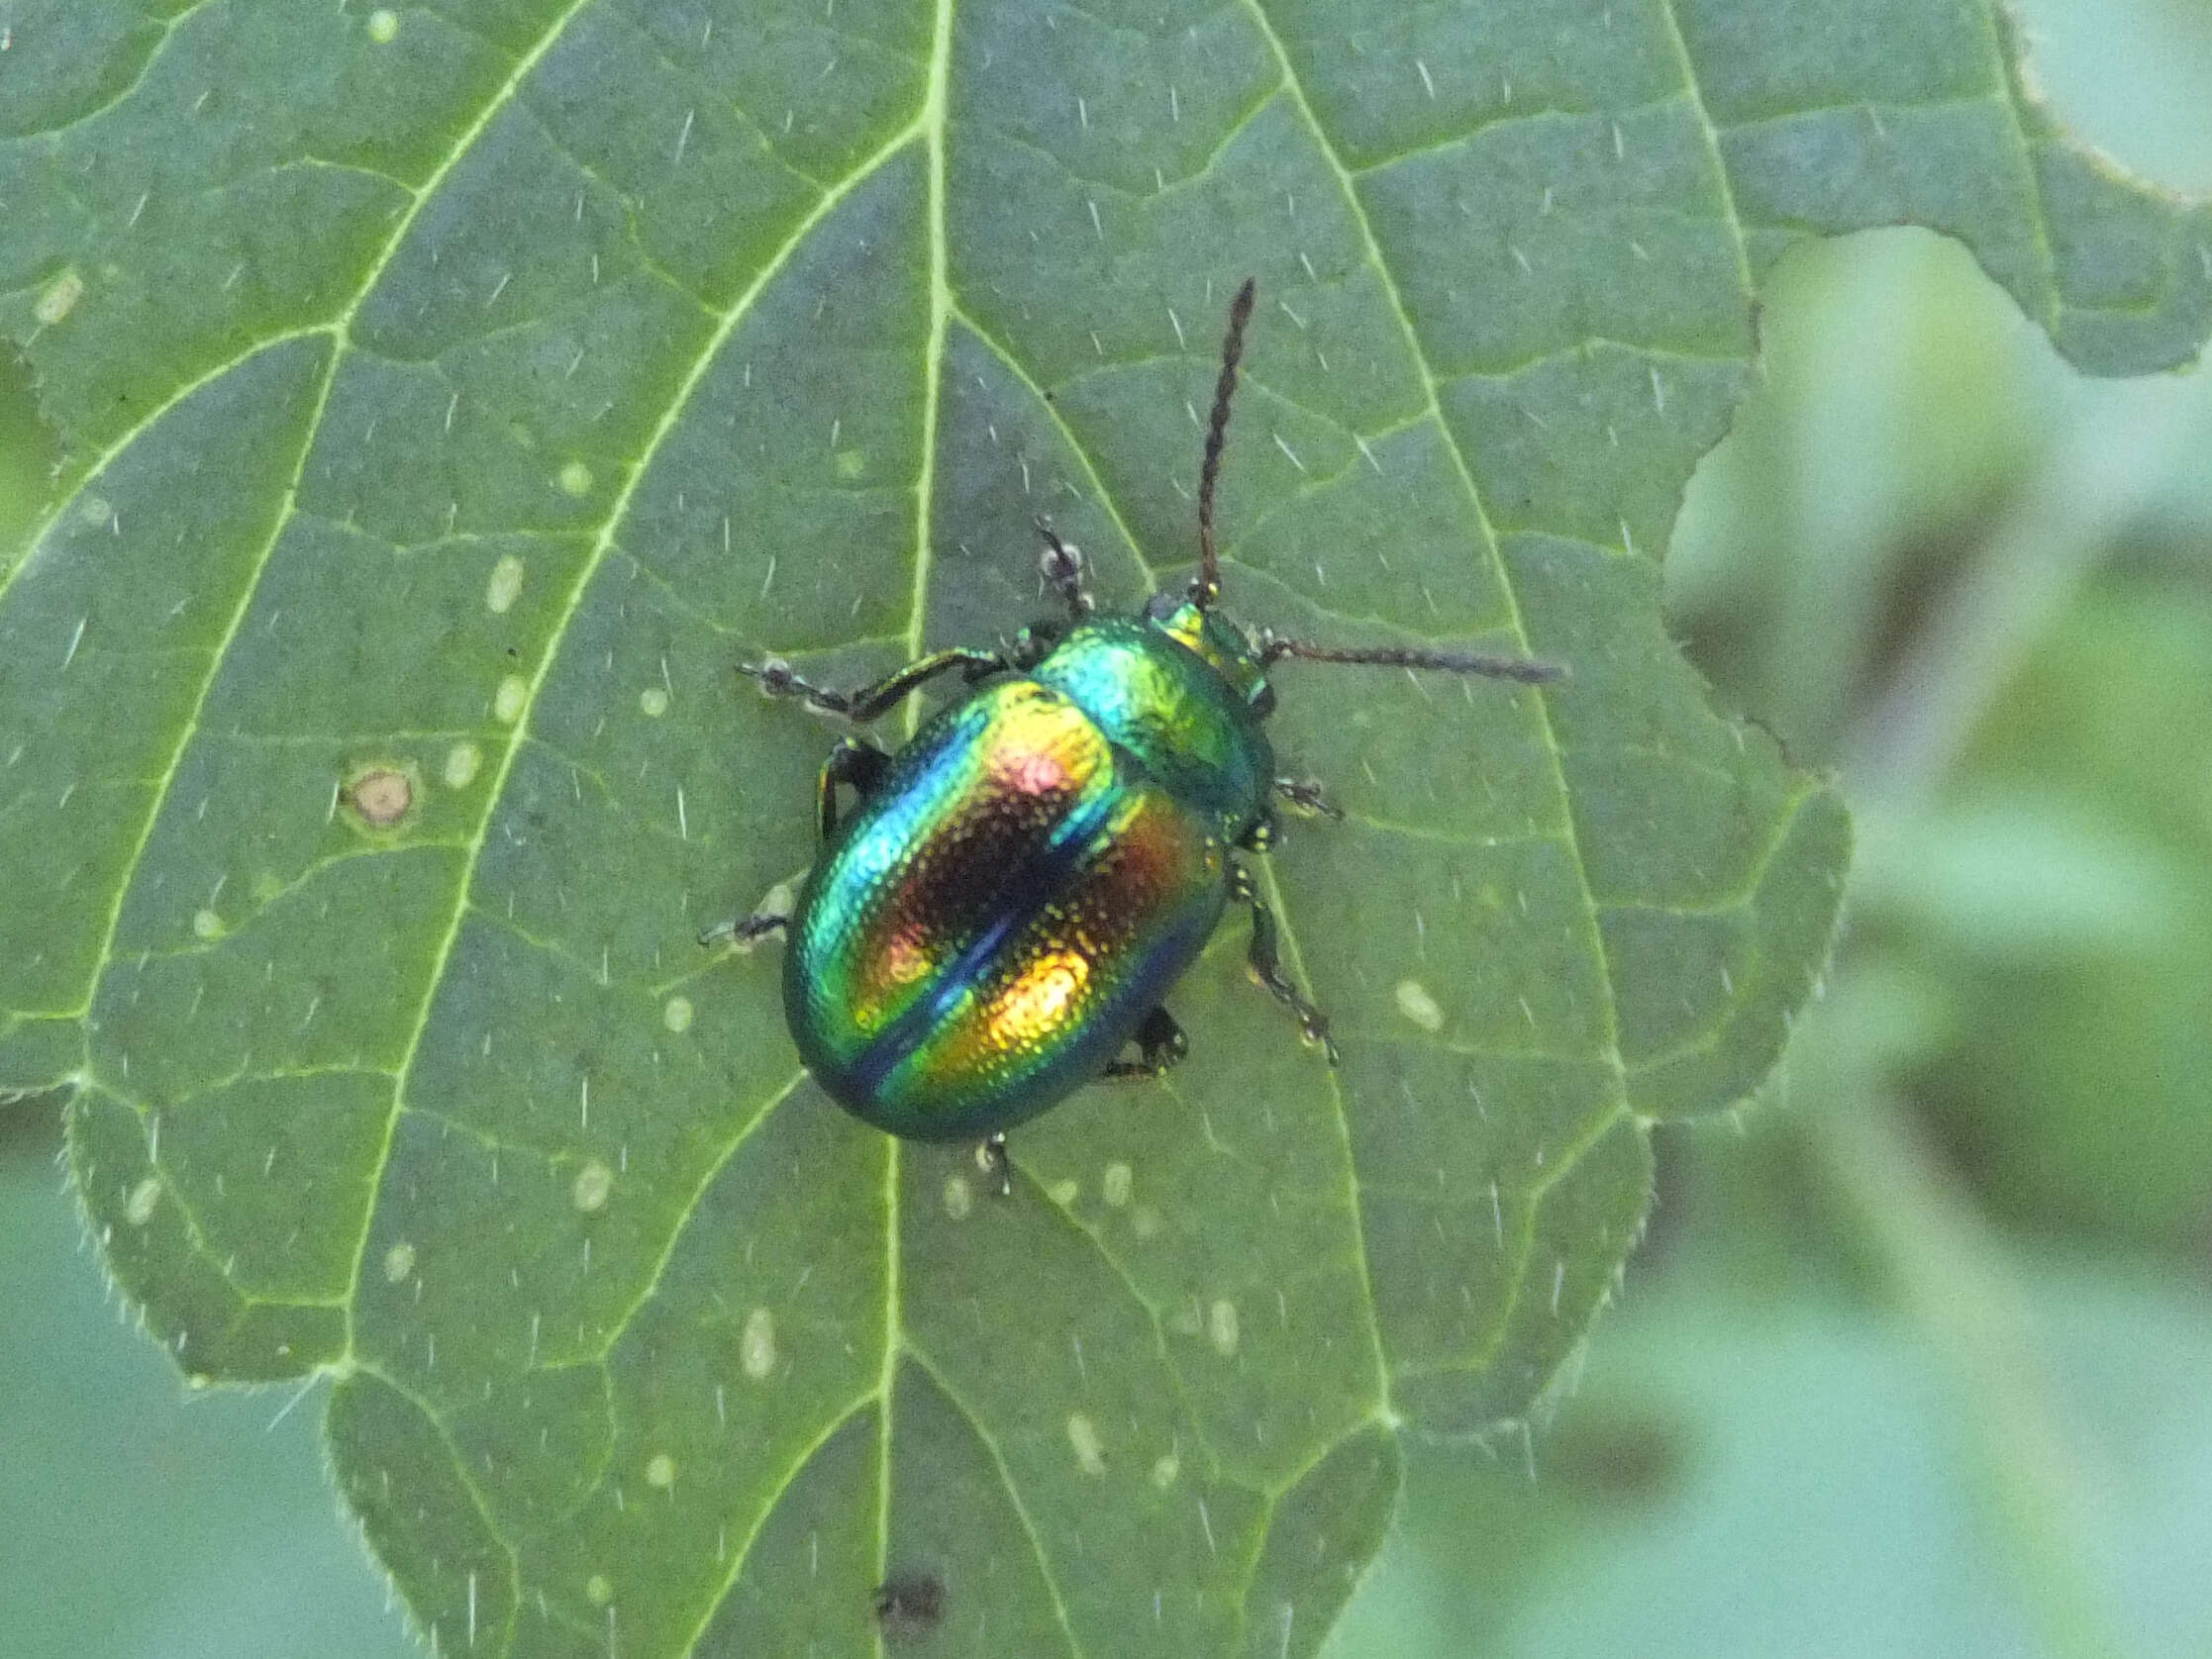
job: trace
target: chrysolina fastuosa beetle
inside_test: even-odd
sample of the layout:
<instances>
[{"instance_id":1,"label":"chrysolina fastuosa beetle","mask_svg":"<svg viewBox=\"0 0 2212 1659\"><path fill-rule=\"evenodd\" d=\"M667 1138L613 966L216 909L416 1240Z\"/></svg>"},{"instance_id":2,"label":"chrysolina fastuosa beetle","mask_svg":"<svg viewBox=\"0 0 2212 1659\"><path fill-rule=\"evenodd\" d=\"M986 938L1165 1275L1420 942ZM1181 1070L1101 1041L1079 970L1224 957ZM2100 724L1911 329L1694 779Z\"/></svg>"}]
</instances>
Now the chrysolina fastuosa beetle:
<instances>
[{"instance_id":1,"label":"chrysolina fastuosa beetle","mask_svg":"<svg viewBox=\"0 0 2212 1659\"><path fill-rule=\"evenodd\" d=\"M1199 573L1186 589L1160 592L1135 617L1099 616L1083 584L1081 556L1042 520L1042 572L1063 597L1065 617L1026 628L1004 647L941 649L850 694L810 685L779 659L740 668L770 697L793 698L863 728L938 676L957 673L968 688L893 754L854 734L832 748L817 787L821 849L788 916L761 912L706 936L743 941L788 930L782 987L789 1029L809 1070L831 1096L871 1125L919 1140L983 1140L1005 1181L1004 1133L1094 1079L1157 1076L1182 1057L1188 1045L1161 999L1197 956L1232 901L1250 909L1250 969L1335 1061L1326 1020L1281 971L1275 918L1235 851L1267 847L1277 828L1271 797L1339 817L1314 785L1278 778L1262 724L1275 704L1268 671L1283 658L1440 670L1540 684L1562 671L1540 661L1450 650L1340 647L1247 631L1222 614L1212 507L1255 282L1234 296L1203 453L1198 498ZM840 785L858 795L852 812L840 816Z\"/></svg>"}]
</instances>

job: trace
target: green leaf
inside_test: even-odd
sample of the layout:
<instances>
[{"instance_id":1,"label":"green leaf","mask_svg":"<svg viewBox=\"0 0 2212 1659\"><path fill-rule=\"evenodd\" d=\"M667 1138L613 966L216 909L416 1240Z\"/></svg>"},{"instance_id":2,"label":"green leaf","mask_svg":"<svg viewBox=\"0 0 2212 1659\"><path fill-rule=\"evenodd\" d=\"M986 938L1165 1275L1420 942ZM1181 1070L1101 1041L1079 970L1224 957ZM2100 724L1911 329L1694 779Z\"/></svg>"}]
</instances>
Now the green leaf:
<instances>
[{"instance_id":1,"label":"green leaf","mask_svg":"<svg viewBox=\"0 0 2212 1659\"><path fill-rule=\"evenodd\" d=\"M2083 367L2137 370L2192 353L2212 303L2208 225L2066 146L2022 91L1999 18L1985 5L1558 1L1387 16L1338 0L1073 11L1017 0L500 0L383 9L206 0L153 16L115 0L28 0L0 23L0 315L78 448L59 503L0 591L0 1087L75 1086L71 1161L117 1275L188 1372L233 1380L327 1374L337 1476L439 1650L576 1655L868 1650L885 1576L941 1579L946 1641L1026 1652L1311 1653L1378 1541L1396 1483L1395 1427L1470 1432L1528 1413L1605 1296L1649 1204L1647 1122L1732 1103L1762 1077L1825 953L1848 831L1834 796L1711 711L1658 618L1656 563L1686 476L1743 388L1761 274L1803 236L1909 218L1960 235ZM1018 1137L1016 1198L993 1203L963 1152L894 1145L832 1109L795 1068L768 952L708 958L690 939L804 866L821 726L741 691L732 665L772 648L840 681L1026 622L1038 604L1031 516L1049 510L1120 605L1188 567L1197 438L1226 294L1249 271L1263 287L1221 507L1238 614L1334 637L1462 639L1557 659L1573 678L1542 692L1288 668L1277 734L1287 762L1330 781L1353 821L1298 829L1267 873L1297 967L1339 1023L1346 1065L1332 1074L1246 981L1232 928L1173 998L1196 1052L1168 1086L1084 1096Z\"/></svg>"}]
</instances>

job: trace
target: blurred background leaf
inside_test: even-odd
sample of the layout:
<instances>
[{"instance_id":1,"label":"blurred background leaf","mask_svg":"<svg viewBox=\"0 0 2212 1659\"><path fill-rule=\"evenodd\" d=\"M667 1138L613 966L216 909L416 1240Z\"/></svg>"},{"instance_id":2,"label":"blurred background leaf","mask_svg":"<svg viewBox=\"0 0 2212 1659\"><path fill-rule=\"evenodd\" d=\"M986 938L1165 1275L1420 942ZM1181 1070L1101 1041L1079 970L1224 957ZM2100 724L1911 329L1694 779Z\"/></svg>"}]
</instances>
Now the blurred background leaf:
<instances>
[{"instance_id":1,"label":"blurred background leaf","mask_svg":"<svg viewBox=\"0 0 2212 1659\"><path fill-rule=\"evenodd\" d=\"M414 1652L322 1474L316 1409L286 1410L287 1393L213 1391L182 1401L176 1368L120 1315L62 1183L58 1098L0 1105L0 1413L7 1467L0 1489L0 1650L25 1659L266 1659L314 1655L397 1659Z\"/></svg>"}]
</instances>

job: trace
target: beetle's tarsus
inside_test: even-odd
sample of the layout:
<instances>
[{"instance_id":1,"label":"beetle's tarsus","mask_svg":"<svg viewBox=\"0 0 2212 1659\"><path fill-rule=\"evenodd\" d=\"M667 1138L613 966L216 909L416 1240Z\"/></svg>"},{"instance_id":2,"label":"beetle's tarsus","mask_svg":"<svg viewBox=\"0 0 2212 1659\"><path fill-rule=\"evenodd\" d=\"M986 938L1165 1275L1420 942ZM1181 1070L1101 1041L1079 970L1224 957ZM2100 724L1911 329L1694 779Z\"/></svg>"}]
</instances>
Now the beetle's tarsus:
<instances>
[{"instance_id":1,"label":"beetle's tarsus","mask_svg":"<svg viewBox=\"0 0 2212 1659\"><path fill-rule=\"evenodd\" d=\"M782 914L759 912L743 918L719 923L703 930L699 935L700 945L710 947L730 946L744 948L771 934L785 930L790 917Z\"/></svg>"},{"instance_id":2,"label":"beetle's tarsus","mask_svg":"<svg viewBox=\"0 0 2212 1659\"><path fill-rule=\"evenodd\" d=\"M1046 544L1039 561L1040 572L1060 594L1073 623L1079 624L1091 615L1096 606L1084 583L1085 560L1076 545L1061 540L1048 518L1040 516L1033 522Z\"/></svg>"},{"instance_id":3,"label":"beetle's tarsus","mask_svg":"<svg viewBox=\"0 0 2212 1659\"><path fill-rule=\"evenodd\" d=\"M1276 795L1300 811L1326 818L1334 822L1343 822L1346 816L1343 810L1328 799L1321 784L1315 780L1299 780L1283 777L1275 779L1272 786Z\"/></svg>"},{"instance_id":4,"label":"beetle's tarsus","mask_svg":"<svg viewBox=\"0 0 2212 1659\"><path fill-rule=\"evenodd\" d=\"M1002 1199L1012 1197L1011 1161L1007 1146L1007 1137L1003 1131L996 1131L978 1143L975 1153L977 1165L988 1175L995 1175L996 1190Z\"/></svg>"},{"instance_id":5,"label":"beetle's tarsus","mask_svg":"<svg viewBox=\"0 0 2212 1659\"><path fill-rule=\"evenodd\" d=\"M763 696L773 699L796 699L821 712L852 718L852 699L844 693L817 686L802 678L786 660L770 656L755 664L739 663L737 673L757 682Z\"/></svg>"}]
</instances>

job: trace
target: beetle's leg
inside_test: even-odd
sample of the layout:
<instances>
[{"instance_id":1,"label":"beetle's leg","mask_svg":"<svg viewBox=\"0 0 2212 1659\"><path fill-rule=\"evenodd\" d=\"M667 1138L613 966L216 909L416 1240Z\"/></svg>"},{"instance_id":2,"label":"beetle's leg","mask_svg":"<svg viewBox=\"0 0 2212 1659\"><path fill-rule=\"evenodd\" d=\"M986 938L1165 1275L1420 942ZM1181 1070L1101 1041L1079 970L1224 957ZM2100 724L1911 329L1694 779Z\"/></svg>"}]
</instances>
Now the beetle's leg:
<instances>
[{"instance_id":1,"label":"beetle's leg","mask_svg":"<svg viewBox=\"0 0 2212 1659\"><path fill-rule=\"evenodd\" d=\"M1248 869L1233 862L1230 866L1231 897L1250 904L1253 929L1247 962L1257 979L1298 1017L1304 1035L1320 1044L1332 1066L1339 1062L1339 1051L1330 1035L1327 1018L1295 988L1281 970L1278 949L1278 924Z\"/></svg>"},{"instance_id":2,"label":"beetle's leg","mask_svg":"<svg viewBox=\"0 0 2212 1659\"><path fill-rule=\"evenodd\" d=\"M822 838L826 841L832 837L838 825L837 786L842 783L851 785L864 798L879 781L889 762L889 756L863 739L848 736L836 743L822 767L818 784L818 820Z\"/></svg>"},{"instance_id":3,"label":"beetle's leg","mask_svg":"<svg viewBox=\"0 0 2212 1659\"><path fill-rule=\"evenodd\" d=\"M1115 1059L1101 1075L1108 1080L1146 1079L1160 1077L1187 1056L1188 1048L1187 1036L1163 1007L1156 1007L1145 1018L1133 1036L1140 1049L1140 1058L1133 1060Z\"/></svg>"},{"instance_id":4,"label":"beetle's leg","mask_svg":"<svg viewBox=\"0 0 2212 1659\"><path fill-rule=\"evenodd\" d=\"M1321 784L1315 780L1301 780L1282 777L1274 780L1272 787L1275 794L1301 811L1321 816L1336 822L1343 822L1345 812L1328 799Z\"/></svg>"},{"instance_id":5,"label":"beetle's leg","mask_svg":"<svg viewBox=\"0 0 2212 1659\"><path fill-rule=\"evenodd\" d=\"M927 655L855 692L847 693L816 686L800 678L787 662L772 657L759 664L741 664L737 672L759 683L765 696L801 698L812 708L842 716L855 724L868 724L890 710L909 693L939 675L957 669L970 684L1009 666L1007 659L998 653L955 647Z\"/></svg>"},{"instance_id":6,"label":"beetle's leg","mask_svg":"<svg viewBox=\"0 0 2212 1659\"><path fill-rule=\"evenodd\" d=\"M712 947L726 945L745 946L785 928L789 921L788 915L765 912L757 912L747 917L717 924L703 930L699 936L700 945Z\"/></svg>"},{"instance_id":7,"label":"beetle's leg","mask_svg":"<svg viewBox=\"0 0 2212 1659\"><path fill-rule=\"evenodd\" d=\"M1060 593L1073 623L1080 624L1091 614L1095 605L1083 582L1084 560L1078 548L1060 538L1048 519L1041 516L1034 523L1047 545L1039 561L1040 571Z\"/></svg>"},{"instance_id":8,"label":"beetle's leg","mask_svg":"<svg viewBox=\"0 0 2212 1659\"><path fill-rule=\"evenodd\" d=\"M995 1131L977 1144L975 1156L978 1166L987 1174L994 1175L998 1193L1001 1198L1009 1198L1012 1192L1011 1165L1005 1132Z\"/></svg>"}]
</instances>

